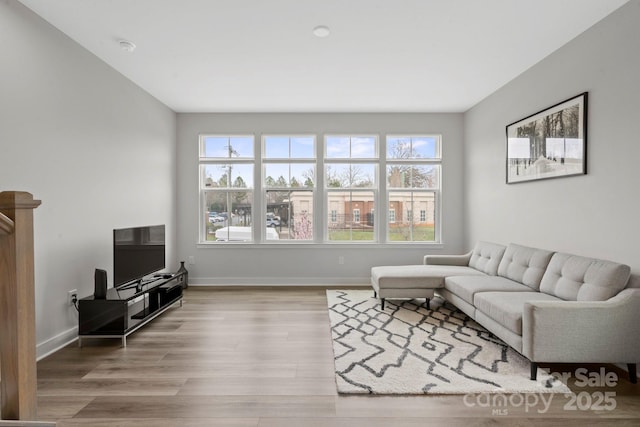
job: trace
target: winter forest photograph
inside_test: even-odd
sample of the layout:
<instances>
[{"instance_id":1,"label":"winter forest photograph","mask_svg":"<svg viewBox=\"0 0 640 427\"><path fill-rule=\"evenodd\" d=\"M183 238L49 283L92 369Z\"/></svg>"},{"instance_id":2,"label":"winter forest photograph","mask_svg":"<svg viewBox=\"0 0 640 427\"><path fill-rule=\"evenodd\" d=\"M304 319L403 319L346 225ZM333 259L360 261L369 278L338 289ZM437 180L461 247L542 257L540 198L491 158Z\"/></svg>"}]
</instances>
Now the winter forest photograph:
<instances>
[{"instance_id":1,"label":"winter forest photograph","mask_svg":"<svg viewBox=\"0 0 640 427\"><path fill-rule=\"evenodd\" d=\"M541 179L586 174L586 150L587 92L575 97L507 126L507 183L513 183Z\"/></svg>"}]
</instances>

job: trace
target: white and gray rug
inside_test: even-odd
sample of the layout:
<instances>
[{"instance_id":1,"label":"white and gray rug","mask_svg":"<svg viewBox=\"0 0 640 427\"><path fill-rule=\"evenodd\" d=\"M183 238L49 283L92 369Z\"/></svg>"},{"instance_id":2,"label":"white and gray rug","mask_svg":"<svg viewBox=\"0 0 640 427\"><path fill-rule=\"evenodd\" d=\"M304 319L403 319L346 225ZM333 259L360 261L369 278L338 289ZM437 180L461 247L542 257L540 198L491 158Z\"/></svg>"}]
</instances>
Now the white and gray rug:
<instances>
[{"instance_id":1,"label":"white and gray rug","mask_svg":"<svg viewBox=\"0 0 640 427\"><path fill-rule=\"evenodd\" d=\"M397 394L456 394L479 393L569 393L569 388L543 370L538 370L537 382L530 380L530 366L528 360L453 306L438 299L432 300L431 311L422 306L424 300L388 300L384 312L380 308L379 300L373 297L373 290L328 290L327 295L333 342L337 390L342 393Z\"/></svg>"}]
</instances>

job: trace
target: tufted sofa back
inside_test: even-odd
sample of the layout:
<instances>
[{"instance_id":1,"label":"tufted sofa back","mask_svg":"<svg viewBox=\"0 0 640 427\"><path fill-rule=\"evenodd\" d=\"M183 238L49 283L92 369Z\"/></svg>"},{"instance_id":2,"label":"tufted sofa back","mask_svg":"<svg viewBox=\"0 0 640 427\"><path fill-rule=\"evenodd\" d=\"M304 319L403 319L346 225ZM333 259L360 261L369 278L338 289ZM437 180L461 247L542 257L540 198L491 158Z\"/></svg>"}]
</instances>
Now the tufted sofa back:
<instances>
[{"instance_id":1,"label":"tufted sofa back","mask_svg":"<svg viewBox=\"0 0 640 427\"><path fill-rule=\"evenodd\" d=\"M630 266L607 261L562 253L555 253L552 257L542 279L539 291L555 296L564 300L583 301L604 301L615 295L625 288L630 276Z\"/></svg>"},{"instance_id":2,"label":"tufted sofa back","mask_svg":"<svg viewBox=\"0 0 640 427\"><path fill-rule=\"evenodd\" d=\"M498 267L498 275L521 283L537 291L539 290L540 283L553 254L552 251L545 250L523 246L511 243L507 248Z\"/></svg>"},{"instance_id":3,"label":"tufted sofa back","mask_svg":"<svg viewBox=\"0 0 640 427\"><path fill-rule=\"evenodd\" d=\"M478 241L472 252L469 262L469 266L486 274L491 275L496 275L500 262L505 251L506 247L502 245L490 242Z\"/></svg>"}]
</instances>

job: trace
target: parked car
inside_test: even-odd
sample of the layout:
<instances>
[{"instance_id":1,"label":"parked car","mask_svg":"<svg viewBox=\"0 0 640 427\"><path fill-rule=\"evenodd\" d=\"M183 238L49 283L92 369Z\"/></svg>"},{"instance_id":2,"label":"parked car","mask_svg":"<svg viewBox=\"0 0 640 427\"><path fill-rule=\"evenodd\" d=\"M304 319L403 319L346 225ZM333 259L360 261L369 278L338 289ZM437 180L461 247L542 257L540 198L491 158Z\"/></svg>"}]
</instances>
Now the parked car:
<instances>
[{"instance_id":1,"label":"parked car","mask_svg":"<svg viewBox=\"0 0 640 427\"><path fill-rule=\"evenodd\" d=\"M252 237L252 231L251 227L232 226L230 227L224 227L216 230L215 235L217 241L251 241ZM266 231L266 240L279 240L279 237L277 231L269 227Z\"/></svg>"},{"instance_id":2,"label":"parked car","mask_svg":"<svg viewBox=\"0 0 640 427\"><path fill-rule=\"evenodd\" d=\"M269 227L273 227L280 226L280 218L272 213L267 213L266 220L266 226Z\"/></svg>"},{"instance_id":3,"label":"parked car","mask_svg":"<svg viewBox=\"0 0 640 427\"><path fill-rule=\"evenodd\" d=\"M216 212L210 212L209 215L209 222L211 223L224 222L226 219L226 213L225 216L222 216L222 212L221 214L219 214Z\"/></svg>"}]
</instances>

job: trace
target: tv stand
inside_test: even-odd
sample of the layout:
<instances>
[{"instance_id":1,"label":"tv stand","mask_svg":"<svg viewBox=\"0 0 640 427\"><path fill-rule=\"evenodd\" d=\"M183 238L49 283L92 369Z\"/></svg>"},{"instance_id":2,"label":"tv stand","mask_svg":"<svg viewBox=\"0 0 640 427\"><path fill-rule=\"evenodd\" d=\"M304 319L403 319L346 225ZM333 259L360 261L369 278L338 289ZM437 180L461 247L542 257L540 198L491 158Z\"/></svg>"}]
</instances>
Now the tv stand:
<instances>
[{"instance_id":1,"label":"tv stand","mask_svg":"<svg viewBox=\"0 0 640 427\"><path fill-rule=\"evenodd\" d=\"M78 300L79 320L78 342L80 347L84 338L121 338L122 346L126 348L126 337L164 312L179 301L182 307L182 298L183 288L186 281L186 273L156 275L150 280L139 280L123 287L108 289L106 299L95 299L94 295Z\"/></svg>"}]
</instances>

